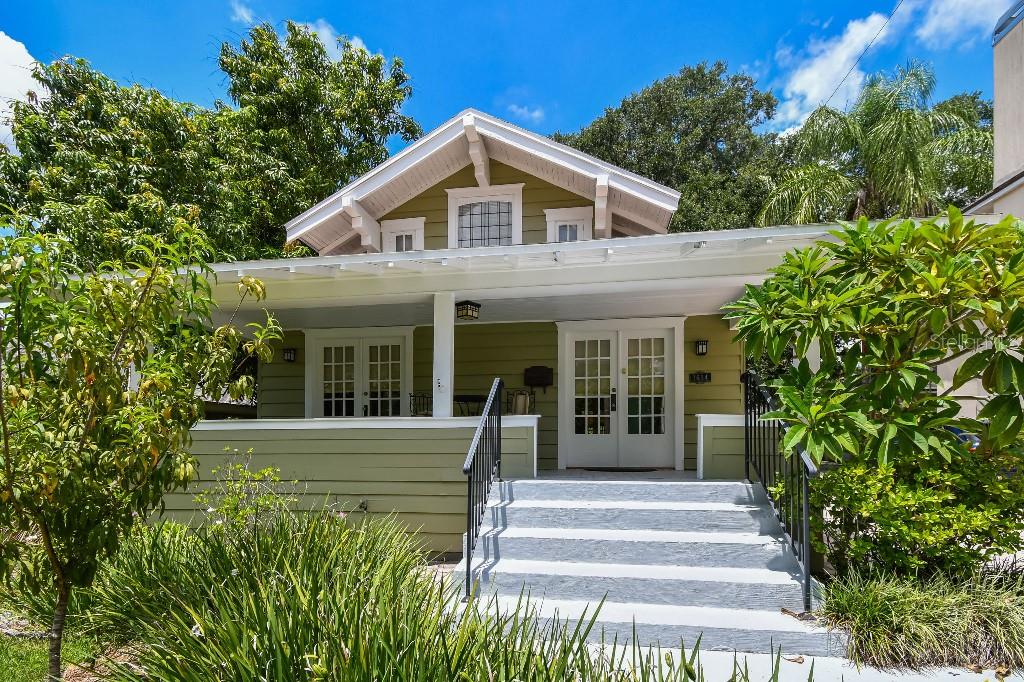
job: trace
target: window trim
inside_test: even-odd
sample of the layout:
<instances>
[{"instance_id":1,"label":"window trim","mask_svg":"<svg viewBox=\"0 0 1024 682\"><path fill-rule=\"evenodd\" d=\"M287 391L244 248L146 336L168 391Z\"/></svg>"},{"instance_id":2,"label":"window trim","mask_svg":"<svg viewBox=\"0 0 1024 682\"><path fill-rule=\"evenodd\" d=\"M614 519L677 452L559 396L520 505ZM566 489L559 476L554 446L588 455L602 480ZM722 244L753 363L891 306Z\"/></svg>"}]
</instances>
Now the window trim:
<instances>
[{"instance_id":1,"label":"window trim","mask_svg":"<svg viewBox=\"0 0 1024 682\"><path fill-rule=\"evenodd\" d=\"M448 248L459 248L458 239L458 210L461 205L485 201L509 201L512 206L511 216L512 224L512 245L521 245L523 241L523 215L522 198L524 183L516 183L501 185L493 185L486 187L473 187L451 188L446 190L448 197Z\"/></svg>"},{"instance_id":2,"label":"window trim","mask_svg":"<svg viewBox=\"0 0 1024 682\"><path fill-rule=\"evenodd\" d=\"M413 217L411 218L380 220L382 251L388 253L395 253L394 238L400 234L413 234L413 251L424 251L425 217Z\"/></svg>"},{"instance_id":3,"label":"window trim","mask_svg":"<svg viewBox=\"0 0 1024 682\"><path fill-rule=\"evenodd\" d=\"M395 341L402 345L401 407L399 416L409 417L409 403L408 396L413 386L413 326L387 327L308 329L304 330L305 352L305 397L305 419L351 419L356 417L323 417L315 399L323 381L323 348L333 343L344 342L355 343L359 349L367 342ZM364 390L367 378L360 365L363 361L358 351L356 355L357 374L356 391L361 394ZM374 417L374 419L390 419L393 417Z\"/></svg>"},{"instance_id":4,"label":"window trim","mask_svg":"<svg viewBox=\"0 0 1024 682\"><path fill-rule=\"evenodd\" d=\"M594 210L593 206L583 206L568 208L544 209L547 226L547 243L560 243L558 237L558 228L560 224L571 223L582 223L582 236L575 241L588 241L593 239L593 228Z\"/></svg>"}]
</instances>

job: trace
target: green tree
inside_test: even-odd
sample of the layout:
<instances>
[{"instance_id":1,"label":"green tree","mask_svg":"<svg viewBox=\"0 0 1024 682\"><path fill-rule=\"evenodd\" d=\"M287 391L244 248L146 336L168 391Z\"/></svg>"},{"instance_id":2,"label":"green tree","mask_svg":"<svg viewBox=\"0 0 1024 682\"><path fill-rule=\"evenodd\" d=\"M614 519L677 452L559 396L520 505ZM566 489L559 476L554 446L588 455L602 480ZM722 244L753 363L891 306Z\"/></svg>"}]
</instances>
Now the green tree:
<instances>
[{"instance_id":1,"label":"green tree","mask_svg":"<svg viewBox=\"0 0 1024 682\"><path fill-rule=\"evenodd\" d=\"M51 235L4 237L0 247L0 375L0 524L6 530L0 549L0 569L22 589L56 594L50 637L50 679L60 679L62 638L68 601L73 588L91 585L100 562L115 552L128 529L160 504L164 493L184 486L196 473L189 450L189 430L202 416L204 394L220 396L225 390L237 399L253 389L250 376L232 377L239 352L269 357L268 341L280 335L274 320L244 330L230 322L213 329L212 275L203 264L211 249L198 231L180 220L175 227L180 240L169 244L152 237L140 236L124 263L104 262L93 272L85 272L69 263L70 242ZM261 282L247 277L239 284L239 299L264 297Z\"/></svg>"},{"instance_id":2,"label":"green tree","mask_svg":"<svg viewBox=\"0 0 1024 682\"><path fill-rule=\"evenodd\" d=\"M1010 217L993 226L967 222L952 208L947 220L851 223L834 232L835 240L788 254L762 286L750 288L728 311L738 319L738 338L755 358L764 353L776 364L789 346L802 358L814 342L820 347L821 366L813 373L805 360L774 381L782 407L772 415L790 425L782 443L787 453L802 445L814 460L834 465L815 483L814 497L825 513L817 520L834 564L843 570L850 564L905 571L971 568L986 558L1021 549L1024 530L1024 439L1021 397L1024 388L1024 224ZM989 396L977 420L959 415L958 390L972 379L979 379ZM939 366L961 362L951 384L937 391ZM958 430L979 435L981 445L971 449L958 436Z\"/></svg>"},{"instance_id":3,"label":"green tree","mask_svg":"<svg viewBox=\"0 0 1024 682\"><path fill-rule=\"evenodd\" d=\"M75 246L71 258L87 268L128 253L141 236L150 235L173 241L178 220L200 225L214 247L214 259L227 260L280 256L284 250L285 222L387 157L386 140L394 134L409 141L421 133L416 123L399 111L412 92L401 63L343 43L340 59L332 62L317 35L291 22L283 39L268 25L254 27L238 49L225 43L219 61L229 80L228 93L235 106L220 102L213 110L172 100L155 90L135 85L125 87L91 68L85 61L68 58L34 68L42 94L14 104L13 135L20 154L0 153L0 202L32 218L31 231L63 235Z\"/></svg>"},{"instance_id":4,"label":"green tree","mask_svg":"<svg viewBox=\"0 0 1024 682\"><path fill-rule=\"evenodd\" d=\"M284 223L388 158L387 142L392 135L409 142L423 134L419 125L400 110L412 92L401 59L386 59L342 39L340 60L332 60L317 35L298 23L288 22L283 39L268 23L253 28L239 47L224 43L220 55L220 66L229 79L228 93L235 108L218 103L217 144L223 160L222 171L230 202L247 222L246 232L277 250L284 244Z\"/></svg>"},{"instance_id":5,"label":"green tree","mask_svg":"<svg viewBox=\"0 0 1024 682\"><path fill-rule=\"evenodd\" d=\"M770 193L756 217L760 225L819 222L847 219L934 215L951 202L967 203L992 186L992 125L983 119L982 101L975 95L957 96L932 107L931 97L935 84L932 68L913 62L890 76L881 73L870 78L852 108L847 113L823 106L813 112L796 135L795 144L798 164L777 178L765 178Z\"/></svg>"},{"instance_id":6,"label":"green tree","mask_svg":"<svg viewBox=\"0 0 1024 682\"><path fill-rule=\"evenodd\" d=\"M750 226L767 193L759 176L776 172L787 152L786 144L772 135L759 135L755 129L773 116L777 102L773 94L756 89L754 78L741 74L728 74L724 63L690 65L622 100L618 107L605 109L605 113L577 133L553 135L557 140L682 192L682 197L670 229L674 231L734 228Z\"/></svg>"}]
</instances>

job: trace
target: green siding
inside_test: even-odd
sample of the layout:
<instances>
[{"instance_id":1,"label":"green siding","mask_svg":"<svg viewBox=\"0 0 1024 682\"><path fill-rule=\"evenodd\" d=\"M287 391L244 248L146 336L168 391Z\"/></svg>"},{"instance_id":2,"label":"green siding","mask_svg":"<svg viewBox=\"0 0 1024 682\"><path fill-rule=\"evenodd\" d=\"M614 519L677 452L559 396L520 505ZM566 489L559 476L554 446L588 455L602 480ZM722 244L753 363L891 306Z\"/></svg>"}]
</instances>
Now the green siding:
<instances>
[{"instance_id":1,"label":"green siding","mask_svg":"<svg viewBox=\"0 0 1024 682\"><path fill-rule=\"evenodd\" d=\"M538 431L538 469L557 469L557 328L553 322L456 325L455 330L455 382L454 393L487 393L495 377L502 377L508 390L523 389L523 370L528 366L543 365L555 369L554 385L545 391L538 389L536 393L536 413L540 415ZM418 327L414 334L414 390L418 392L430 392L432 379L433 327Z\"/></svg>"},{"instance_id":2,"label":"green siding","mask_svg":"<svg viewBox=\"0 0 1024 682\"><path fill-rule=\"evenodd\" d=\"M546 221L543 210L549 208L565 208L585 206L593 206L593 201L567 191L545 181L501 163L490 161L491 185L523 183L523 240L525 244L546 243ZM425 217L424 246L427 250L448 248L447 189L478 186L471 165L469 165L383 216L381 220L417 217Z\"/></svg>"},{"instance_id":3,"label":"green siding","mask_svg":"<svg viewBox=\"0 0 1024 682\"><path fill-rule=\"evenodd\" d=\"M684 465L686 469L696 469L696 414L739 414L743 412L741 375L744 365L742 346L731 341L735 333L728 329L728 322L720 316L707 315L687 318L684 325L684 445ZM700 371L711 372L712 380L707 384L694 384L689 381L689 374ZM697 356L695 350L696 339L708 339L709 349L707 356Z\"/></svg>"},{"instance_id":4,"label":"green siding","mask_svg":"<svg viewBox=\"0 0 1024 682\"><path fill-rule=\"evenodd\" d=\"M745 478L744 465L744 430L742 426L712 426L704 428L704 459L703 474L705 479L741 479Z\"/></svg>"},{"instance_id":5,"label":"green siding","mask_svg":"<svg viewBox=\"0 0 1024 682\"><path fill-rule=\"evenodd\" d=\"M165 496L166 512L171 518L188 519L196 512L193 496L210 482L212 469L228 460L230 452L252 451L252 467L256 469L271 466L280 468L282 480L299 482L294 488L303 493L303 508L326 502L352 509L365 500L369 514L382 515L394 512L412 530L418 530L427 549L434 552L461 552L461 537L465 529L466 480L461 470L474 428L389 428L269 429L253 423L237 430L193 430L192 451L199 461L200 477L186 492ZM529 475L524 465L532 460L533 428L519 426L503 428L503 470L508 476Z\"/></svg>"},{"instance_id":6,"label":"green siding","mask_svg":"<svg viewBox=\"0 0 1024 682\"><path fill-rule=\"evenodd\" d=\"M286 331L281 342L274 345L274 356L271 363L260 362L258 369L257 396L257 418L303 418L305 411L304 393L305 349L304 334L300 331ZM281 348L296 348L296 362L285 362L281 356Z\"/></svg>"}]
</instances>

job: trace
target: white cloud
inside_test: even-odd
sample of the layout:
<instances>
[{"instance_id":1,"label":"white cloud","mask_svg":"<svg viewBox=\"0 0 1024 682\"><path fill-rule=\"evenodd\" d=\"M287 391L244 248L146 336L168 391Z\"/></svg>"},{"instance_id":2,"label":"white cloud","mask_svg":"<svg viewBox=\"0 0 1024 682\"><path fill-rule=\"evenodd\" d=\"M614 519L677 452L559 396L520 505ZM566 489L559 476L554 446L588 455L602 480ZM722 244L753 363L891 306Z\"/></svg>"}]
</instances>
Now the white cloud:
<instances>
[{"instance_id":1,"label":"white cloud","mask_svg":"<svg viewBox=\"0 0 1024 682\"><path fill-rule=\"evenodd\" d=\"M782 89L782 98L775 121L776 126L789 129L801 125L811 112L826 101L839 86L829 105L842 108L855 99L867 75L855 63L867 45L874 39L873 48L885 43L888 38L896 34L896 27L892 22L886 23L886 15L873 13L866 17L849 21L841 34L828 39L812 38L804 50L797 53L787 46L781 46L776 55L776 62L792 66Z\"/></svg>"},{"instance_id":2,"label":"white cloud","mask_svg":"<svg viewBox=\"0 0 1024 682\"><path fill-rule=\"evenodd\" d=\"M338 41L342 37L332 25L323 18L320 18L311 23L306 23L302 24L310 31L316 34L324 45L328 54L332 60L338 61L341 58L342 48ZM364 41L358 36L347 37L349 42L353 48L369 51Z\"/></svg>"},{"instance_id":3,"label":"white cloud","mask_svg":"<svg viewBox=\"0 0 1024 682\"><path fill-rule=\"evenodd\" d=\"M31 68L35 61L24 44L12 38L0 30L0 143L13 149L14 145L11 133L10 118L12 114L11 100L24 100L28 91L38 91L41 87L31 76Z\"/></svg>"},{"instance_id":4,"label":"white cloud","mask_svg":"<svg viewBox=\"0 0 1024 682\"><path fill-rule=\"evenodd\" d=\"M534 124L540 123L545 118L545 112L543 108L539 106L532 108L528 106L513 103L508 105L508 111L516 117Z\"/></svg>"},{"instance_id":5,"label":"white cloud","mask_svg":"<svg viewBox=\"0 0 1024 682\"><path fill-rule=\"evenodd\" d=\"M231 0L230 3L232 13L231 20L246 25L251 25L254 20L254 11L240 0Z\"/></svg>"},{"instance_id":6,"label":"white cloud","mask_svg":"<svg viewBox=\"0 0 1024 682\"><path fill-rule=\"evenodd\" d=\"M1009 7L1012 0L932 0L915 31L915 36L928 47L934 49L956 47L961 48L969 46L981 38L991 35L996 22Z\"/></svg>"}]
</instances>

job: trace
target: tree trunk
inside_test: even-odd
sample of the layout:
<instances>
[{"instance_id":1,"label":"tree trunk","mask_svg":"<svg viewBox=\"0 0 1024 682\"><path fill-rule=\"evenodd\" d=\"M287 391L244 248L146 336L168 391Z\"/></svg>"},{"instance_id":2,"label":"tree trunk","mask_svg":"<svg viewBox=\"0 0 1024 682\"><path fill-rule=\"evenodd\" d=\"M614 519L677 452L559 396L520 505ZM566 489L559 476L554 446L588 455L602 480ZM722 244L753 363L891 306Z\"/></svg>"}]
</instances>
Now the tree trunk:
<instances>
[{"instance_id":1,"label":"tree trunk","mask_svg":"<svg viewBox=\"0 0 1024 682\"><path fill-rule=\"evenodd\" d=\"M70 593L70 586L64 581L58 581L58 594L49 635L49 657L48 682L58 682L62 679L61 650L67 610Z\"/></svg>"}]
</instances>

